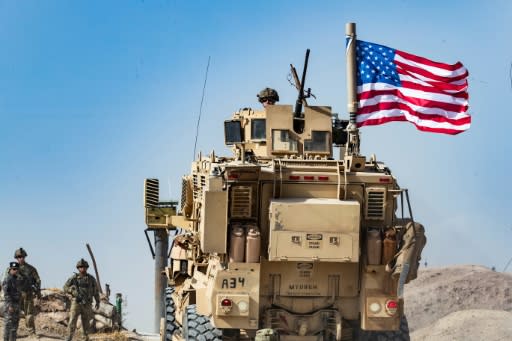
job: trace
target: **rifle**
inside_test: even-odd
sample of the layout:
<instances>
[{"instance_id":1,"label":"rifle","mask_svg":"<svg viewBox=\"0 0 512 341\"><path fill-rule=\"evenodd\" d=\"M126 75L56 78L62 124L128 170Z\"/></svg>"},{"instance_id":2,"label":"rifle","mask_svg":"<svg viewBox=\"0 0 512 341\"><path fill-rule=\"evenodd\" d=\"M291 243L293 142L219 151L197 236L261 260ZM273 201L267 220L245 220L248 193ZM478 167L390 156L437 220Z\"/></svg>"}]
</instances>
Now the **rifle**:
<instances>
[{"instance_id":1,"label":"rifle","mask_svg":"<svg viewBox=\"0 0 512 341\"><path fill-rule=\"evenodd\" d=\"M85 298L83 294L80 289L80 287L78 284L77 278L78 274L75 273L75 275L71 283L72 284L71 288L74 286L76 289L76 293L77 293L75 298L77 303L80 304L84 304L86 303Z\"/></svg>"}]
</instances>

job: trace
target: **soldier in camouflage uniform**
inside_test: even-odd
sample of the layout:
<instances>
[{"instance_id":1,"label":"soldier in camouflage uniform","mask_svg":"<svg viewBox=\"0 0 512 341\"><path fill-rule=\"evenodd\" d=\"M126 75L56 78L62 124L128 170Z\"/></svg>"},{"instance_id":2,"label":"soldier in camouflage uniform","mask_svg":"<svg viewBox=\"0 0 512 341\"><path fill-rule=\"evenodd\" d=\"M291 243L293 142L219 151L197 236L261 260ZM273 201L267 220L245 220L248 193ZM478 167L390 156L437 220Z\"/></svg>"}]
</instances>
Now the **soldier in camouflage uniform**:
<instances>
[{"instance_id":1,"label":"soldier in camouflage uniform","mask_svg":"<svg viewBox=\"0 0 512 341\"><path fill-rule=\"evenodd\" d=\"M258 101L263 105L264 109L265 108L269 105L273 105L277 102L279 101L279 96L277 91L271 88L266 88L262 90L257 94Z\"/></svg>"},{"instance_id":2,"label":"soldier in camouflage uniform","mask_svg":"<svg viewBox=\"0 0 512 341\"><path fill-rule=\"evenodd\" d=\"M87 273L89 265L84 259L80 259L76 266L79 272L74 274L67 281L64 286L64 291L72 295L72 302L70 312L70 317L68 325L68 332L66 341L71 341L76 328L76 324L79 314L81 317L82 327L85 339L88 340L89 322L93 316L92 305L92 299L95 298L95 308L98 309L100 303L99 296L99 292L96 280L93 276Z\"/></svg>"},{"instance_id":3,"label":"soldier in camouflage uniform","mask_svg":"<svg viewBox=\"0 0 512 341\"><path fill-rule=\"evenodd\" d=\"M41 281L36 268L25 261L27 254L23 248L15 249L14 257L17 261L19 265L18 276L17 274L18 287L21 292L20 309L25 313L25 324L31 334L35 334L35 320L34 299L37 295L40 299L41 295L40 290L41 285ZM6 273L6 277L9 270L7 268Z\"/></svg>"},{"instance_id":4,"label":"soldier in camouflage uniform","mask_svg":"<svg viewBox=\"0 0 512 341\"><path fill-rule=\"evenodd\" d=\"M4 293L5 306L4 317L4 341L15 341L17 336L17 330L19 322L21 292L18 287L18 280L17 276L19 265L17 262L11 262L10 264L8 273L2 283L2 289Z\"/></svg>"}]
</instances>

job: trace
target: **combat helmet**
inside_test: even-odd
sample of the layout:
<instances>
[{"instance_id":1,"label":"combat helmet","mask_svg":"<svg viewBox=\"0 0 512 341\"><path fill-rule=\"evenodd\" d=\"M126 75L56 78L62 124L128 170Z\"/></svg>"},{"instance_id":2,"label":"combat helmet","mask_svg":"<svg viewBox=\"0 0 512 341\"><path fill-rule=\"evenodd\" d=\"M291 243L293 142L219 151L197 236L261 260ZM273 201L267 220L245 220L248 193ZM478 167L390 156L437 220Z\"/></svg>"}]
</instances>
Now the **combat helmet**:
<instances>
[{"instance_id":1,"label":"combat helmet","mask_svg":"<svg viewBox=\"0 0 512 341\"><path fill-rule=\"evenodd\" d=\"M279 101L279 96L277 91L271 88L267 88L269 87L266 88L262 90L257 94L258 100L261 103L266 102L264 101L268 100L274 103Z\"/></svg>"},{"instance_id":2,"label":"combat helmet","mask_svg":"<svg viewBox=\"0 0 512 341\"><path fill-rule=\"evenodd\" d=\"M82 258L77 262L76 266L77 268L82 267L88 268L89 266L88 262Z\"/></svg>"},{"instance_id":3,"label":"combat helmet","mask_svg":"<svg viewBox=\"0 0 512 341\"><path fill-rule=\"evenodd\" d=\"M21 247L20 248L15 250L14 257L15 258L22 257L26 257L27 255L26 251Z\"/></svg>"}]
</instances>

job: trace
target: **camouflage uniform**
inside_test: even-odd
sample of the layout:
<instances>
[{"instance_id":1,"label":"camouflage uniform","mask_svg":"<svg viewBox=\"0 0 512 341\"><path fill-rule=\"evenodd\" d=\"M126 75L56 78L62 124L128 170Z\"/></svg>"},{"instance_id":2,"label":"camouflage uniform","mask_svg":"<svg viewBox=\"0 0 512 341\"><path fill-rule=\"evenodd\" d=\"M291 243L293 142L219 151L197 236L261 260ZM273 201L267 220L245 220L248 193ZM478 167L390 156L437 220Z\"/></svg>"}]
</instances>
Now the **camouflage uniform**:
<instances>
[{"instance_id":1,"label":"camouflage uniform","mask_svg":"<svg viewBox=\"0 0 512 341\"><path fill-rule=\"evenodd\" d=\"M20 304L19 302L20 308L24 313L26 326L31 334L35 334L35 321L34 298L35 296L40 297L40 293L41 281L36 268L26 262L22 264L19 264L17 279L17 285L21 293ZM26 257L27 255L24 249L20 248L15 251L15 258L20 255ZM7 277L9 271L8 267L4 277Z\"/></svg>"},{"instance_id":2,"label":"camouflage uniform","mask_svg":"<svg viewBox=\"0 0 512 341\"><path fill-rule=\"evenodd\" d=\"M72 295L72 301L70 311L70 316L68 326L68 332L66 340L71 340L76 328L76 324L79 314L81 317L82 327L85 339L88 340L89 324L90 320L93 318L92 301L94 296L97 308L99 304L99 293L96 280L93 276L87 273L84 274L76 273L68 279L64 286L64 291ZM86 265L88 263L84 261Z\"/></svg>"},{"instance_id":3,"label":"camouflage uniform","mask_svg":"<svg viewBox=\"0 0 512 341\"><path fill-rule=\"evenodd\" d=\"M19 321L20 307L20 297L21 295L18 286L17 276L12 274L8 273L2 283L2 289L4 293L5 306L4 317L4 341L12 341L16 340Z\"/></svg>"}]
</instances>

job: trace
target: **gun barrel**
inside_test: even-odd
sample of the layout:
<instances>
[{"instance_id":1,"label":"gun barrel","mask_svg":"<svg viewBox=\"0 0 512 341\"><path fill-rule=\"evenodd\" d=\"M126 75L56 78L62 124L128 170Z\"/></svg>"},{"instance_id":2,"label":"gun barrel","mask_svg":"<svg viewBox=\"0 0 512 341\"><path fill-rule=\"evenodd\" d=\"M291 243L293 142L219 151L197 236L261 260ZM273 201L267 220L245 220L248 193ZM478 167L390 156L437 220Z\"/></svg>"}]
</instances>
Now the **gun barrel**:
<instances>
[{"instance_id":1,"label":"gun barrel","mask_svg":"<svg viewBox=\"0 0 512 341\"><path fill-rule=\"evenodd\" d=\"M300 118L301 117L303 101L305 97L304 94L304 88L305 80L307 69L309 57L310 49L307 49L305 58L304 67L302 75L302 79L300 84L300 88L298 98L296 102L294 113L294 117L296 118Z\"/></svg>"},{"instance_id":2,"label":"gun barrel","mask_svg":"<svg viewBox=\"0 0 512 341\"><path fill-rule=\"evenodd\" d=\"M297 72L295 68L292 64L290 64L291 72L291 74L294 80L297 91L300 91L301 85ZM304 97L303 102L304 106L308 106L307 100Z\"/></svg>"}]
</instances>

